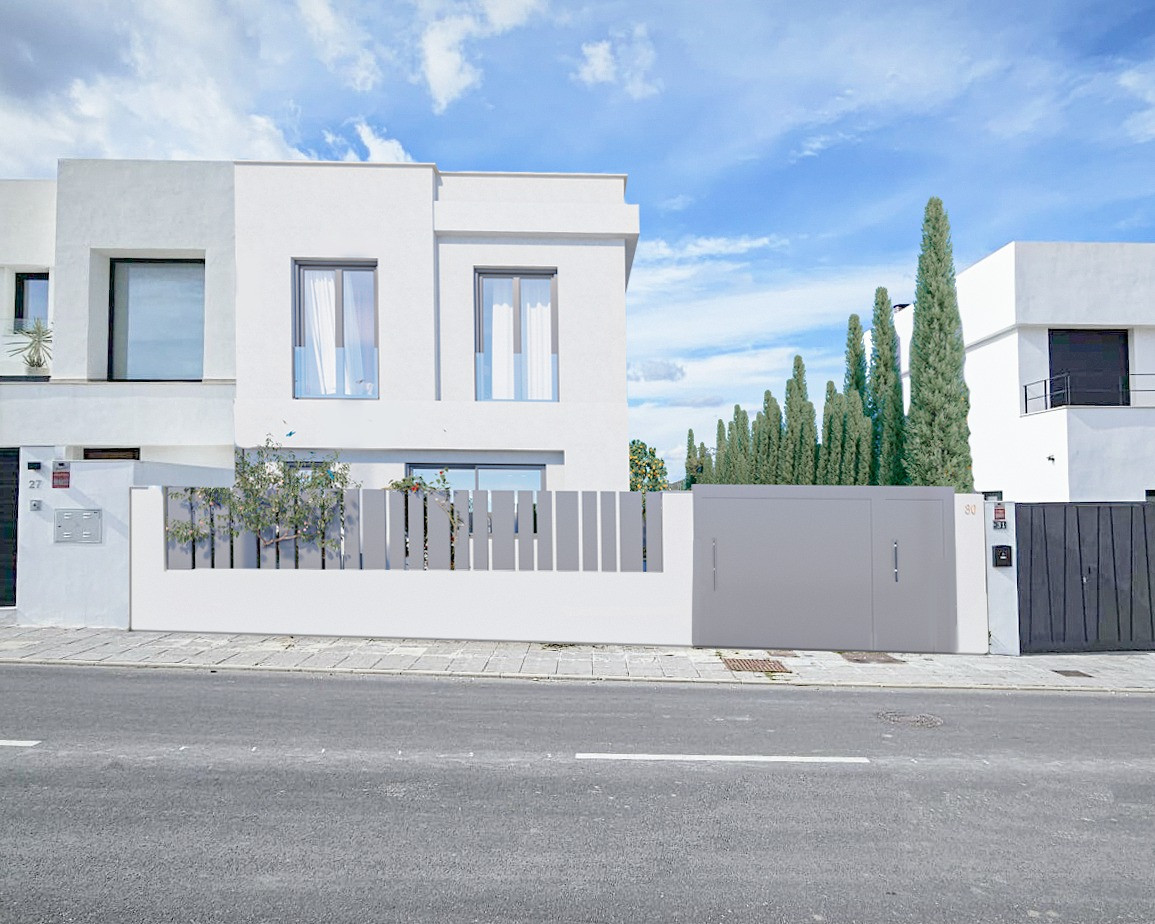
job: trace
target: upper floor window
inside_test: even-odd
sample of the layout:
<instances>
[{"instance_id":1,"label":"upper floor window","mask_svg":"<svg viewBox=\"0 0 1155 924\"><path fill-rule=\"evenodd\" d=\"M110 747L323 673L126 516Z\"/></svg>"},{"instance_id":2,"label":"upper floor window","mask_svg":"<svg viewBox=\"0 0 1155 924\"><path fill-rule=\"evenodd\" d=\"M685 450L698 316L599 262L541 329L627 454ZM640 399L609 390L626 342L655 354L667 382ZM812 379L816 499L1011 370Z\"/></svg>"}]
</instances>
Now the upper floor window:
<instances>
[{"instance_id":1,"label":"upper floor window","mask_svg":"<svg viewBox=\"0 0 1155 924\"><path fill-rule=\"evenodd\" d=\"M373 263L326 264L301 261L295 267L294 365L294 398L378 398L378 356L376 294L376 267Z\"/></svg>"},{"instance_id":2,"label":"upper floor window","mask_svg":"<svg viewBox=\"0 0 1155 924\"><path fill-rule=\"evenodd\" d=\"M203 376L205 299L204 291L205 265L203 260L159 260L115 259L111 262L109 353L109 380L154 380L200 381Z\"/></svg>"},{"instance_id":3,"label":"upper floor window","mask_svg":"<svg viewBox=\"0 0 1155 924\"><path fill-rule=\"evenodd\" d=\"M1049 382L1050 406L1076 405L1126 406L1130 404L1128 330L1052 329L1049 333L1050 378Z\"/></svg>"},{"instance_id":4,"label":"upper floor window","mask_svg":"<svg viewBox=\"0 0 1155 924\"><path fill-rule=\"evenodd\" d=\"M544 489L544 466L538 465L517 466L513 465L429 464L415 464L408 465L408 472L412 477L421 478L428 484L433 484L443 474L451 490L497 490L538 491Z\"/></svg>"},{"instance_id":5,"label":"upper floor window","mask_svg":"<svg viewBox=\"0 0 1155 924\"><path fill-rule=\"evenodd\" d=\"M540 272L506 273L485 271L477 273L475 353L476 395L478 400L558 401L558 341L556 273L552 271Z\"/></svg>"},{"instance_id":6,"label":"upper floor window","mask_svg":"<svg viewBox=\"0 0 1155 924\"><path fill-rule=\"evenodd\" d=\"M16 273L15 309L14 316L16 329L31 328L37 320L46 324L48 319L48 296L49 274L45 272L35 273Z\"/></svg>"}]
</instances>

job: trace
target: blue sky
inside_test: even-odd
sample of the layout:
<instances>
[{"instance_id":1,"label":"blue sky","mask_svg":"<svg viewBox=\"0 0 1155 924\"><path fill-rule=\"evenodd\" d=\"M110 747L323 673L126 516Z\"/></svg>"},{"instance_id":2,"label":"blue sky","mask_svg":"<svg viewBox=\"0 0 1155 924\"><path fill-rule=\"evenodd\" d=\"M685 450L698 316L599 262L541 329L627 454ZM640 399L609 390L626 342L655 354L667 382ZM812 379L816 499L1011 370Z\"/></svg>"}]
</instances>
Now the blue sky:
<instances>
[{"instance_id":1,"label":"blue sky","mask_svg":"<svg viewBox=\"0 0 1155 924\"><path fill-rule=\"evenodd\" d=\"M870 313L875 285L887 285L895 302L911 300L923 207L931 194L942 197L950 215L959 270L1011 240L1155 240L1155 5L1149 3L981 2L927 4L718 2L552 2L548 0L415 0L408 2L226 0L9 0L0 18L0 177L50 176L58 156L241 158L303 157L433 161L444 169L626 172L629 200L641 206L642 236L628 297L630 434L657 446L677 474L689 425L706 441L736 401L754 409L768 386L780 397L796 351L807 360L811 395L820 396L827 378L840 379L846 316Z\"/></svg>"}]
</instances>

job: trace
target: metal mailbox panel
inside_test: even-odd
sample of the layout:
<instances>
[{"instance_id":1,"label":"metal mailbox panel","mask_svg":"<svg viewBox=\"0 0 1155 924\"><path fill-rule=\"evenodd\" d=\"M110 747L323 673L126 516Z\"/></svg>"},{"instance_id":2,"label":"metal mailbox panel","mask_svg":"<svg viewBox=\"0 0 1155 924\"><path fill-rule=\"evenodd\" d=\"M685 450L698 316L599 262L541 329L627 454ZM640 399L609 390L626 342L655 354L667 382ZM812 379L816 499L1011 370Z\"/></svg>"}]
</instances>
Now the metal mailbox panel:
<instances>
[{"instance_id":1,"label":"metal mailbox panel","mask_svg":"<svg viewBox=\"0 0 1155 924\"><path fill-rule=\"evenodd\" d=\"M54 543L76 543L93 544L102 542L102 509L56 509L55 517Z\"/></svg>"}]
</instances>

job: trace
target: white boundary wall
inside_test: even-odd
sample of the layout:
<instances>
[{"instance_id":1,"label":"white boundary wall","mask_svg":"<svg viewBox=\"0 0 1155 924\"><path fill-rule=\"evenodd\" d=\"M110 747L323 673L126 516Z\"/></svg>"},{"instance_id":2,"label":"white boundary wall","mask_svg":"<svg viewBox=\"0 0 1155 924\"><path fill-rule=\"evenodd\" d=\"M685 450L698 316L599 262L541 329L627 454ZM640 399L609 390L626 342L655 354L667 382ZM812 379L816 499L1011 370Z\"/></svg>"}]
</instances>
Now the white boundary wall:
<instances>
[{"instance_id":1,"label":"white boundary wall","mask_svg":"<svg viewBox=\"0 0 1155 924\"><path fill-rule=\"evenodd\" d=\"M137 630L492 640L530 640L542 642L664 645L691 645L693 511L690 494L663 494L663 569L662 573L489 571L303 570L220 569L174 570L165 569L164 496L161 488L134 488L131 493L131 628Z\"/></svg>"},{"instance_id":2,"label":"white boundary wall","mask_svg":"<svg viewBox=\"0 0 1155 924\"><path fill-rule=\"evenodd\" d=\"M987 588L987 575L985 567L984 503L981 494L956 494L954 500L957 631L957 653L986 654L989 648Z\"/></svg>"}]
</instances>

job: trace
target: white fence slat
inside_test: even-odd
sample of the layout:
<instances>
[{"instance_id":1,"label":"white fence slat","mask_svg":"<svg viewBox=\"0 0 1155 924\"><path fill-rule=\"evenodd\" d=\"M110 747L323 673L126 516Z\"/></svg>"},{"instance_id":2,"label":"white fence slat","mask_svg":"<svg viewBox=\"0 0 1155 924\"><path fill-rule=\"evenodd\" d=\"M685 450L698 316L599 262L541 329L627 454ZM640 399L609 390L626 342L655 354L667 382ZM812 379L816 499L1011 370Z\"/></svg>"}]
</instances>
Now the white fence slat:
<instances>
[{"instance_id":1,"label":"white fence slat","mask_svg":"<svg viewBox=\"0 0 1155 924\"><path fill-rule=\"evenodd\" d=\"M600 492L601 547L601 571L606 572L614 572L618 570L617 563L617 539L616 492Z\"/></svg>"},{"instance_id":2,"label":"white fence slat","mask_svg":"<svg viewBox=\"0 0 1155 924\"><path fill-rule=\"evenodd\" d=\"M553 552L553 492L542 491L537 494L537 542L536 569L540 571L554 571Z\"/></svg>"},{"instance_id":3,"label":"white fence slat","mask_svg":"<svg viewBox=\"0 0 1155 924\"><path fill-rule=\"evenodd\" d=\"M405 570L406 565L405 524L405 505L406 499L405 492L391 491L385 491L387 514L387 568L391 570Z\"/></svg>"},{"instance_id":4,"label":"white fence slat","mask_svg":"<svg viewBox=\"0 0 1155 924\"><path fill-rule=\"evenodd\" d=\"M493 537L492 564L493 570L515 570L514 541L514 491L499 490L491 492L492 506L492 533Z\"/></svg>"},{"instance_id":5,"label":"white fence slat","mask_svg":"<svg viewBox=\"0 0 1155 924\"><path fill-rule=\"evenodd\" d=\"M516 496L517 504L516 517L518 570L527 571L534 570L534 550L535 536L534 513L534 491L517 491Z\"/></svg>"},{"instance_id":6,"label":"white fence slat","mask_svg":"<svg viewBox=\"0 0 1155 924\"><path fill-rule=\"evenodd\" d=\"M577 571L579 567L579 496L577 491L560 491L555 493L556 563L556 571Z\"/></svg>"},{"instance_id":7,"label":"white fence slat","mask_svg":"<svg viewBox=\"0 0 1155 924\"><path fill-rule=\"evenodd\" d=\"M233 568L238 569L257 569L260 555L257 537L253 532L245 530L240 532L233 541Z\"/></svg>"},{"instance_id":8,"label":"white fence slat","mask_svg":"<svg viewBox=\"0 0 1155 924\"><path fill-rule=\"evenodd\" d=\"M598 571L598 493L591 491L581 491L582 501L581 540L582 544L582 571Z\"/></svg>"},{"instance_id":9,"label":"white fence slat","mask_svg":"<svg viewBox=\"0 0 1155 924\"><path fill-rule=\"evenodd\" d=\"M362 567L361 560L361 493L359 489L345 489L343 500L343 514L340 525L342 533L341 554L341 568L345 570L358 570Z\"/></svg>"},{"instance_id":10,"label":"white fence slat","mask_svg":"<svg viewBox=\"0 0 1155 924\"><path fill-rule=\"evenodd\" d=\"M472 564L473 570L483 571L490 570L489 539L489 515L488 511L489 495L487 491L479 490L473 493L472 558Z\"/></svg>"},{"instance_id":11,"label":"white fence slat","mask_svg":"<svg viewBox=\"0 0 1155 924\"><path fill-rule=\"evenodd\" d=\"M228 569L232 567L231 559L232 541L230 529L230 512L227 504L222 504L213 508L212 514L213 530L211 541L213 546L213 567L217 569Z\"/></svg>"},{"instance_id":12,"label":"white fence slat","mask_svg":"<svg viewBox=\"0 0 1155 924\"><path fill-rule=\"evenodd\" d=\"M642 494L638 492L621 492L618 496L619 500L620 536L620 571L625 572L642 572Z\"/></svg>"},{"instance_id":13,"label":"white fence slat","mask_svg":"<svg viewBox=\"0 0 1155 924\"><path fill-rule=\"evenodd\" d=\"M406 495L407 515L406 528L408 541L406 567L410 570L425 570L425 543L424 498L421 491L407 491Z\"/></svg>"},{"instance_id":14,"label":"white fence slat","mask_svg":"<svg viewBox=\"0 0 1155 924\"><path fill-rule=\"evenodd\" d=\"M425 496L425 501L428 530L427 544L428 556L428 569L433 570L449 570L451 561L450 542L451 538L449 497L447 493L431 492Z\"/></svg>"},{"instance_id":15,"label":"white fence slat","mask_svg":"<svg viewBox=\"0 0 1155 924\"><path fill-rule=\"evenodd\" d=\"M388 565L386 550L386 492L382 490L362 490L360 500L361 568L368 570L377 570L386 569Z\"/></svg>"},{"instance_id":16,"label":"white fence slat","mask_svg":"<svg viewBox=\"0 0 1155 924\"><path fill-rule=\"evenodd\" d=\"M453 569L461 571L470 571L470 492L466 490L458 490L453 493L453 508L454 520L451 524L453 531L452 535L453 557Z\"/></svg>"}]
</instances>

